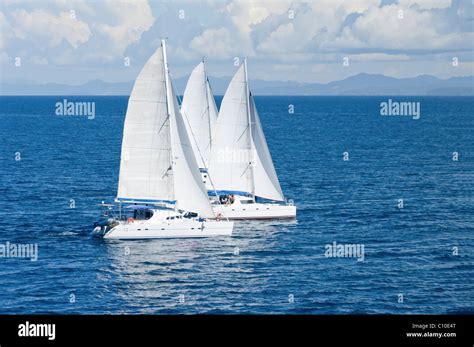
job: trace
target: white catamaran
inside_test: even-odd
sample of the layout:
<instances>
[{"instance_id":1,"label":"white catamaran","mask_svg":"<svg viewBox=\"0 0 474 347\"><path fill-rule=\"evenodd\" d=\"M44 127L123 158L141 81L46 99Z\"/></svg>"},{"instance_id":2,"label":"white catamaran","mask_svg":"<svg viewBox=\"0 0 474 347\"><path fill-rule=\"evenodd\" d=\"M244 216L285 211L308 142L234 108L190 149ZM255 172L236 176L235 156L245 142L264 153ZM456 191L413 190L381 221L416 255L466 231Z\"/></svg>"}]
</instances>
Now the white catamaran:
<instances>
[{"instance_id":1,"label":"white catamaran","mask_svg":"<svg viewBox=\"0 0 474 347\"><path fill-rule=\"evenodd\" d=\"M128 105L124 128L117 199L120 211L113 211L113 205L102 205L106 210L105 214L111 218L101 223L97 223L94 232L108 239L132 239L190 237L231 236L234 222L210 220L216 217L208 197L185 125L169 75L165 42L162 40L161 46L146 63L135 82Z\"/></svg>"},{"instance_id":2,"label":"white catamaran","mask_svg":"<svg viewBox=\"0 0 474 347\"><path fill-rule=\"evenodd\" d=\"M212 129L212 143L208 169L213 188L209 191L213 208L216 215L220 214L230 219L253 219L296 218L296 207L285 199L275 170L252 94L249 89L247 73L247 65L246 58L232 79L224 96L216 122Z\"/></svg>"}]
</instances>

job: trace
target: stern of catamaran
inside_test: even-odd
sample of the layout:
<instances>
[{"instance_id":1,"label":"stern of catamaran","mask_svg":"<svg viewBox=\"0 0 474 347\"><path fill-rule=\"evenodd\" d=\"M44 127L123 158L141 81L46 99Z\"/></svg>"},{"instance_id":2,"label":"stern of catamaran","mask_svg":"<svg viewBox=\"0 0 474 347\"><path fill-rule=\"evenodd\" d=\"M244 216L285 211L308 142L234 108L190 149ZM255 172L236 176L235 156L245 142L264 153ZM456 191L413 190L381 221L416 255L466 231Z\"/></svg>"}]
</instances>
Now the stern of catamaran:
<instances>
[{"instance_id":1,"label":"stern of catamaran","mask_svg":"<svg viewBox=\"0 0 474 347\"><path fill-rule=\"evenodd\" d=\"M199 216L198 213L186 211L178 209L169 202L156 202L152 203L136 202L123 203L125 202L117 199L114 204L107 204L103 202L99 205L101 211L100 220L94 223L92 235L103 236L115 227L121 224L131 224L137 222L153 221L154 220L171 221L177 218L187 220L194 220L200 222L208 220Z\"/></svg>"},{"instance_id":2,"label":"stern of catamaran","mask_svg":"<svg viewBox=\"0 0 474 347\"><path fill-rule=\"evenodd\" d=\"M153 205L136 203L124 204L124 201L116 200L114 204L110 204L102 202L99 206L100 210L100 217L99 221L95 222L93 226L93 235L103 236L109 231L117 225L137 220L146 220L151 219L158 207Z\"/></svg>"}]
</instances>

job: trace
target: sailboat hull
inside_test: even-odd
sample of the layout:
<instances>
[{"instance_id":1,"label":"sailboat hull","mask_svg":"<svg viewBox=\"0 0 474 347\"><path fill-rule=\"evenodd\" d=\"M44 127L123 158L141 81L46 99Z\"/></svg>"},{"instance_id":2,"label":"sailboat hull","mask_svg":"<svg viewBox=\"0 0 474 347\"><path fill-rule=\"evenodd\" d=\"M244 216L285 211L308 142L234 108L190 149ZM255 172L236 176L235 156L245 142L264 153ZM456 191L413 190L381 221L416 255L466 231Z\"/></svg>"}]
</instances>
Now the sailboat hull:
<instances>
[{"instance_id":1,"label":"sailboat hull","mask_svg":"<svg viewBox=\"0 0 474 347\"><path fill-rule=\"evenodd\" d=\"M232 236L233 222L223 221L190 221L181 221L173 223L159 223L155 224L147 223L120 224L112 229L104 235L104 239L148 239L171 238L197 238L221 236Z\"/></svg>"},{"instance_id":2,"label":"sailboat hull","mask_svg":"<svg viewBox=\"0 0 474 347\"><path fill-rule=\"evenodd\" d=\"M269 204L257 203L250 204L213 205L213 208L216 215L220 215L225 218L232 220L266 219L292 219L296 218L296 206L288 205Z\"/></svg>"}]
</instances>

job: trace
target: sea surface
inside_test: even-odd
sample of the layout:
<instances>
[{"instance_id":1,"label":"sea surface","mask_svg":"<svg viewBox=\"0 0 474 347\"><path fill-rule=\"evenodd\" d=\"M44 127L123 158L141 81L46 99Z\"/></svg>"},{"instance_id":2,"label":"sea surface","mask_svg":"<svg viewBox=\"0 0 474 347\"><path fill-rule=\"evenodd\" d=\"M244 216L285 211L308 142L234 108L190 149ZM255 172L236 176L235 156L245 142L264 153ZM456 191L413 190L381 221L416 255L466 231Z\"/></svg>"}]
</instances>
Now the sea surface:
<instances>
[{"instance_id":1,"label":"sea surface","mask_svg":"<svg viewBox=\"0 0 474 347\"><path fill-rule=\"evenodd\" d=\"M256 102L283 191L298 207L297 221L252 221L236 223L233 237L196 239L107 242L90 236L92 225L99 217L98 203L114 199L116 193L122 131L128 97L51 96L47 97L0 97L0 244L37 244L39 259L0 257L0 313L167 314L409 314L474 313L474 98L461 97L256 97ZM421 114L419 120L406 116L380 116L380 103L389 100L420 102ZM95 118L55 115L55 104L64 100L95 102ZM332 243L364 246L364 257L327 257L326 250Z\"/></svg>"}]
</instances>

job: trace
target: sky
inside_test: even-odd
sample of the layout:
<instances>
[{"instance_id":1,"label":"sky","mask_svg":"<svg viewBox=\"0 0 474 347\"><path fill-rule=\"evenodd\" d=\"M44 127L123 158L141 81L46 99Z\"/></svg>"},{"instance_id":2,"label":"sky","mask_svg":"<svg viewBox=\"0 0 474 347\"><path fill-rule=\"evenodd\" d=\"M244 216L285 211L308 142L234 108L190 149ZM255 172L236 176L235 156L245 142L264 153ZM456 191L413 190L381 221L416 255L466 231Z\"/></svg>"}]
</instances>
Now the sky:
<instances>
[{"instance_id":1,"label":"sky","mask_svg":"<svg viewBox=\"0 0 474 347\"><path fill-rule=\"evenodd\" d=\"M364 72L402 78L427 74L442 78L457 76L470 76L474 74L474 21L473 0L330 0L298 1L275 0L259 1L242 0L174 1L139 0L124 1L108 0L47 0L25 1L1 0L0 15L0 69L2 81L45 83L50 82L76 85L97 79L109 82L133 81L143 65L160 44L160 39L166 38L171 77L181 77L189 73L204 57L209 75L217 77L231 76L235 70L234 58L248 57L249 77L253 79L326 83Z\"/></svg>"}]
</instances>

